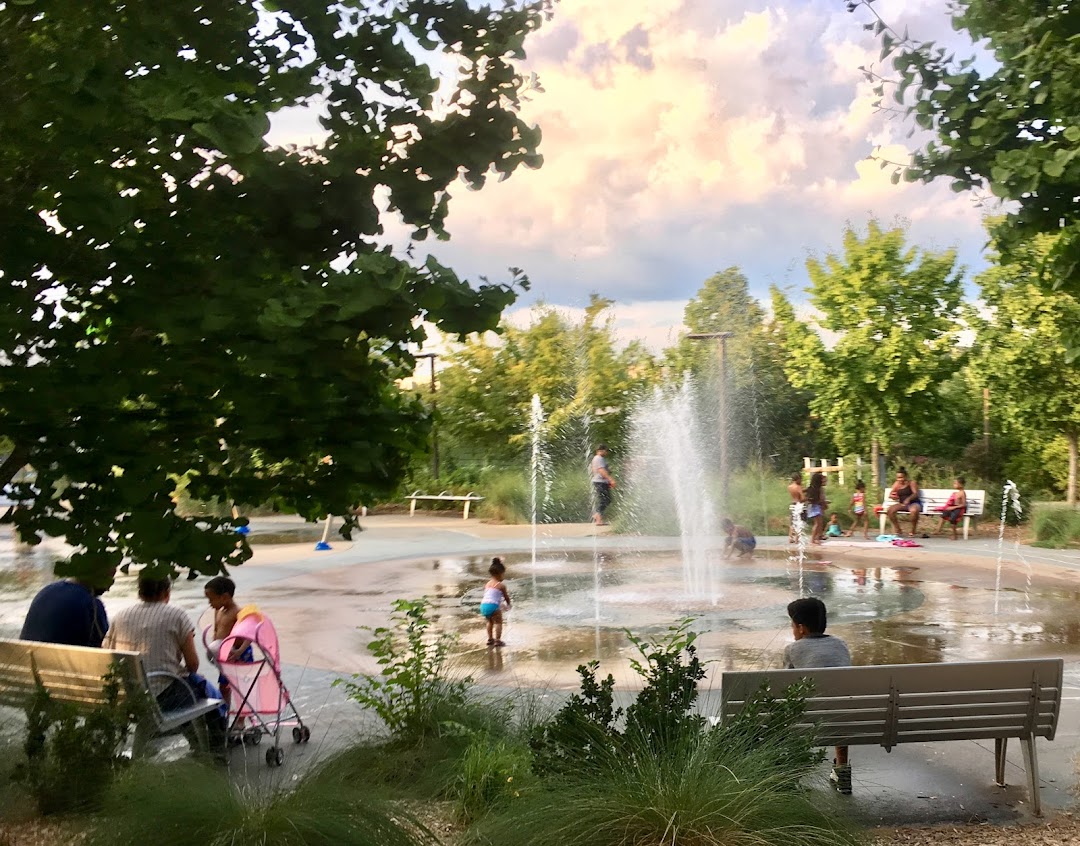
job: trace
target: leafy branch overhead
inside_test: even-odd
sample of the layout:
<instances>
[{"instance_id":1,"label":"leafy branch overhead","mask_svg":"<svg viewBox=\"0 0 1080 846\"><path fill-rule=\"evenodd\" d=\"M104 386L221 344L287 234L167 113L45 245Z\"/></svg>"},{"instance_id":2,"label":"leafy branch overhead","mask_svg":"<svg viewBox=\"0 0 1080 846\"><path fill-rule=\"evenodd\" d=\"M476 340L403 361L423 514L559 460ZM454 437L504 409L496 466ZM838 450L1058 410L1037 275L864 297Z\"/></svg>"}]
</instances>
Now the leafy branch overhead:
<instances>
[{"instance_id":1,"label":"leafy branch overhead","mask_svg":"<svg viewBox=\"0 0 1080 846\"><path fill-rule=\"evenodd\" d=\"M0 362L0 433L15 445L3 483L25 462L34 465L38 481L16 491L28 501L15 518L23 537L62 536L75 547L70 572L102 573L125 558L163 570L179 566L210 574L249 555L224 521L189 522L174 512L173 479L187 473L193 497L268 503L312 517L347 511L357 500L392 486L427 434L427 411L393 386L414 364L409 350L423 340L422 319L453 335L492 329L525 277L473 287L431 257L421 262L384 246L383 215L396 214L420 241L430 233L444 239L453 182L479 189L488 177L540 165L540 133L516 114L526 82L515 68L526 38L550 13L550 2L467 4L455 0L223 2L211 5L49 2L0 4L0 175ZM326 138L316 147L268 148L264 141L272 117L298 107L318 116Z\"/></svg>"}]
</instances>

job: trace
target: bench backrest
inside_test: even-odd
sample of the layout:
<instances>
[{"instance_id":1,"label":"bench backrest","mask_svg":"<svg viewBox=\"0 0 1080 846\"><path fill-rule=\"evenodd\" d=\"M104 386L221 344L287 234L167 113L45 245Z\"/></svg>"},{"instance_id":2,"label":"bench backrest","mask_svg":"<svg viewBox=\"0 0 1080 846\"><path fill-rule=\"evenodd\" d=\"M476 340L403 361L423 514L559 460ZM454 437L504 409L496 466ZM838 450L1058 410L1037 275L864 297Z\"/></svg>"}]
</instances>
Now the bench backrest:
<instances>
[{"instance_id":1,"label":"bench backrest","mask_svg":"<svg viewBox=\"0 0 1080 846\"><path fill-rule=\"evenodd\" d=\"M120 674L122 693L146 689L146 681L141 656L137 653L17 640L0 640L0 703L17 707L24 707L35 692L38 679L54 700L73 704L81 710L88 710L106 702L103 679L115 666Z\"/></svg>"},{"instance_id":2,"label":"bench backrest","mask_svg":"<svg viewBox=\"0 0 1080 846\"><path fill-rule=\"evenodd\" d=\"M1005 737L1054 737L1060 708L1064 661L1060 659L1026 659L1020 660L955 663L886 665L822 669L725 672L722 678L722 720L727 720L741 711L747 700L765 683L775 698L782 700L789 685L807 677L815 684L804 715L806 728L812 727L823 745L879 744L889 749L897 743L942 740L983 739Z\"/></svg>"},{"instance_id":3,"label":"bench backrest","mask_svg":"<svg viewBox=\"0 0 1080 846\"><path fill-rule=\"evenodd\" d=\"M940 489L920 488L920 498L923 504L923 512L929 514L936 512L945 506L954 489ZM986 497L985 490L966 490L967 499L966 514L970 516L981 516L984 512ZM882 507L887 508L896 502L889 497L889 490L885 490Z\"/></svg>"}]
</instances>

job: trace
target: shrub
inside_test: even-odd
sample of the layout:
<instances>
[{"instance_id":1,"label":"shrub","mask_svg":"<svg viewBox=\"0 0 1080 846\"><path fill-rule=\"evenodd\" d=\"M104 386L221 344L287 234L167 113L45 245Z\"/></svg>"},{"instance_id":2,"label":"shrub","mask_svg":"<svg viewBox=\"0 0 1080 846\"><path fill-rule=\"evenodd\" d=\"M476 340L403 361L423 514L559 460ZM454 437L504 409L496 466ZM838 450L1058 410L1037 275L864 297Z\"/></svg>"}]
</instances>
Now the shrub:
<instances>
[{"instance_id":1,"label":"shrub","mask_svg":"<svg viewBox=\"0 0 1080 846\"><path fill-rule=\"evenodd\" d=\"M395 600L391 627L381 627L371 630L375 636L368 646L382 668L378 675L354 674L351 681L339 678L332 684L344 686L348 697L373 710L393 734L412 739L438 732L443 722L454 722L463 709L471 678L452 680L445 677L446 662L457 635L449 633L428 634L432 624L430 600L424 598L417 600Z\"/></svg>"},{"instance_id":2,"label":"shrub","mask_svg":"<svg viewBox=\"0 0 1080 846\"><path fill-rule=\"evenodd\" d=\"M352 784L305 778L286 791L276 787L264 794L235 787L224 773L188 760L169 765L134 767L110 789L103 812L91 834L90 846L111 846L118 843L144 843L159 846L237 846L242 843L275 846L413 846L435 842L432 836L399 807L391 810L360 794Z\"/></svg>"},{"instance_id":3,"label":"shrub","mask_svg":"<svg viewBox=\"0 0 1080 846\"><path fill-rule=\"evenodd\" d=\"M493 737L485 733L476 733L458 761L455 775L447 787L446 796L454 802L457 815L464 821L475 820L503 801L519 796L520 789L528 780L531 756L527 745L507 737Z\"/></svg>"},{"instance_id":4,"label":"shrub","mask_svg":"<svg viewBox=\"0 0 1080 846\"><path fill-rule=\"evenodd\" d=\"M134 695L122 696L120 678L111 672L103 680L106 698L103 704L81 715L73 704L54 701L43 686L38 685L27 707L27 734L24 746L26 761L15 769L14 778L27 787L43 815L96 808L115 774L129 762L122 754L128 738L130 724L145 715L148 704L144 698Z\"/></svg>"},{"instance_id":5,"label":"shrub","mask_svg":"<svg viewBox=\"0 0 1080 846\"><path fill-rule=\"evenodd\" d=\"M1050 507L1041 504L1033 511L1032 526L1034 537L1034 546L1058 549L1080 545L1080 511L1064 507Z\"/></svg>"}]
</instances>

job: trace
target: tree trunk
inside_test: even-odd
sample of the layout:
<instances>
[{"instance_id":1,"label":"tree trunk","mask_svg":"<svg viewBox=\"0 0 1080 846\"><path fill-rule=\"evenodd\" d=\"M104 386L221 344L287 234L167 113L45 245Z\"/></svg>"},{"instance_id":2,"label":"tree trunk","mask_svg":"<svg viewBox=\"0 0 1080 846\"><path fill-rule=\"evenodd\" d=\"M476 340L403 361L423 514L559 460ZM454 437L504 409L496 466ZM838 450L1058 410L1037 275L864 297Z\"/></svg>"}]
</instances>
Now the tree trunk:
<instances>
[{"instance_id":1,"label":"tree trunk","mask_svg":"<svg viewBox=\"0 0 1080 846\"><path fill-rule=\"evenodd\" d=\"M881 481L879 472L880 450L880 445L878 437L873 435L871 445L871 464L872 482L874 502L876 502L881 492Z\"/></svg>"},{"instance_id":2,"label":"tree trunk","mask_svg":"<svg viewBox=\"0 0 1080 846\"><path fill-rule=\"evenodd\" d=\"M1068 506L1075 506L1076 502L1077 486L1077 476L1078 454L1078 440L1080 440L1077 430L1071 430L1066 433L1068 444L1069 459L1066 497Z\"/></svg>"}]
</instances>

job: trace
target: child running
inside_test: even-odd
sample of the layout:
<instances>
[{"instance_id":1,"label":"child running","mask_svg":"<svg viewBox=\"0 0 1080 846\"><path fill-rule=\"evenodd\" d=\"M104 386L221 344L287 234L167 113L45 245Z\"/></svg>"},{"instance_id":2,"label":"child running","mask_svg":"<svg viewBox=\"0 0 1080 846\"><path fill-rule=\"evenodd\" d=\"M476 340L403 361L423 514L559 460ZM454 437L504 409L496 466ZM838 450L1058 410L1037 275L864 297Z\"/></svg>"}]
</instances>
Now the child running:
<instances>
[{"instance_id":1,"label":"child running","mask_svg":"<svg viewBox=\"0 0 1080 846\"><path fill-rule=\"evenodd\" d=\"M855 490L851 497L850 510L854 519L851 527L847 534L849 537L853 536L855 531L861 526L863 530L864 539L868 539L868 515L866 505L866 487L864 481L858 480L855 485Z\"/></svg>"},{"instance_id":2,"label":"child running","mask_svg":"<svg viewBox=\"0 0 1080 846\"><path fill-rule=\"evenodd\" d=\"M736 553L736 558L742 558L746 556L752 559L756 544L756 539L751 530L744 526L735 524L729 519L724 518L721 524L727 535L724 548L724 556L729 558L732 552Z\"/></svg>"},{"instance_id":3,"label":"child running","mask_svg":"<svg viewBox=\"0 0 1080 846\"><path fill-rule=\"evenodd\" d=\"M479 612L487 619L487 646L502 647L506 645L502 639L503 619L502 606L504 602L508 611L511 606L511 600L503 579L506 569L500 557L493 557L489 572L492 578L486 583Z\"/></svg>"}]
</instances>

